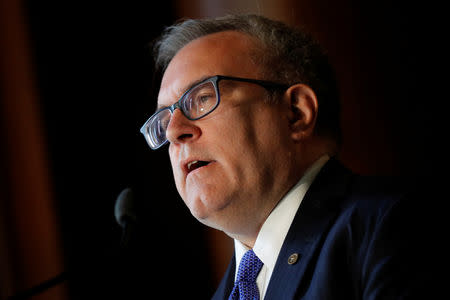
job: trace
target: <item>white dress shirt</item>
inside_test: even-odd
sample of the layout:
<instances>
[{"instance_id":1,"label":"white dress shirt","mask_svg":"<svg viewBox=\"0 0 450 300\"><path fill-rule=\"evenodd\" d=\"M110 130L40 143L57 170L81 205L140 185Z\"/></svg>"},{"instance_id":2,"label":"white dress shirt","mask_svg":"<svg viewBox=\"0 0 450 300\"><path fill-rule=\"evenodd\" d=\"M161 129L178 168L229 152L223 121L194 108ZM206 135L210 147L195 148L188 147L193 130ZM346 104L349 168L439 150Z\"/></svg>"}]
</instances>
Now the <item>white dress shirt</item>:
<instances>
[{"instance_id":1,"label":"white dress shirt","mask_svg":"<svg viewBox=\"0 0 450 300\"><path fill-rule=\"evenodd\" d=\"M297 211L308 189L320 170L329 159L329 155L324 155L317 160L305 173L299 181L280 201L268 217L262 226L254 245L253 251L264 264L258 276L256 281L260 294L260 299L264 299L265 294L282 245ZM236 278L239 264L245 252L250 249L239 241L235 239L234 242L235 246L236 268L235 278Z\"/></svg>"}]
</instances>

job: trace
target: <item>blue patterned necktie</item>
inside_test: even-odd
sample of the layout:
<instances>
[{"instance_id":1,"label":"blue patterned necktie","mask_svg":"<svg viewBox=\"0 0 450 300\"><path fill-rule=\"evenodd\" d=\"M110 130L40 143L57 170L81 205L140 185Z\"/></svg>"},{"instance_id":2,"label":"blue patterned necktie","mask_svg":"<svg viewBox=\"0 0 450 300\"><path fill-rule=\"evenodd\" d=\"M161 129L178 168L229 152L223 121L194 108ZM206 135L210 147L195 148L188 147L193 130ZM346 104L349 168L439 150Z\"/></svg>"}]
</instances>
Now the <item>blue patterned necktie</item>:
<instances>
[{"instance_id":1,"label":"blue patterned necktie","mask_svg":"<svg viewBox=\"0 0 450 300\"><path fill-rule=\"evenodd\" d=\"M263 265L262 261L258 258L252 250L248 250L244 255L240 262L237 276L235 284L231 294L228 300L260 300L259 292L258 288L256 284L256 279Z\"/></svg>"}]
</instances>

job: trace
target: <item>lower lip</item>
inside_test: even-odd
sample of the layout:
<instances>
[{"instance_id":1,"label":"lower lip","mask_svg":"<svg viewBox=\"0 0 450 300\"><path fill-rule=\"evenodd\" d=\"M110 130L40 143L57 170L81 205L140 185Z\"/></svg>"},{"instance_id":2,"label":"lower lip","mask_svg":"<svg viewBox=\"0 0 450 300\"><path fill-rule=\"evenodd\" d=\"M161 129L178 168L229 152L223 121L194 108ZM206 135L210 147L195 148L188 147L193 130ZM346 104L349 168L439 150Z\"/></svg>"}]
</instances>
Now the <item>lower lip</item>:
<instances>
[{"instance_id":1,"label":"lower lip","mask_svg":"<svg viewBox=\"0 0 450 300\"><path fill-rule=\"evenodd\" d=\"M210 165L214 163L215 162L212 162L208 163L208 164L195 169L187 173L189 174L186 175L190 175L196 173L201 170L205 169L207 167L212 166Z\"/></svg>"}]
</instances>

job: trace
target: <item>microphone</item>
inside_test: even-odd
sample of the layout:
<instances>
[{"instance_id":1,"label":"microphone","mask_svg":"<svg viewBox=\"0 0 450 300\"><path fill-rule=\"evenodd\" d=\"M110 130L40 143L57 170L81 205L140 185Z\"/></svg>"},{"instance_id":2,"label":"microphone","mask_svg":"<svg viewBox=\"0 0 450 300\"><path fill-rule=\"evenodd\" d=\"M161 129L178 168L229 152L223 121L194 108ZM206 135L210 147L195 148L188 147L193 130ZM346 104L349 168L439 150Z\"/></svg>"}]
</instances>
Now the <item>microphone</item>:
<instances>
[{"instance_id":1,"label":"microphone","mask_svg":"<svg viewBox=\"0 0 450 300\"><path fill-rule=\"evenodd\" d=\"M127 247L134 229L135 224L137 220L136 209L134 201L133 192L130 188L125 188L119 195L116 201L114 212L115 218L118 224L122 227L123 231L121 243L123 247Z\"/></svg>"},{"instance_id":2,"label":"microphone","mask_svg":"<svg viewBox=\"0 0 450 300\"><path fill-rule=\"evenodd\" d=\"M125 188L119 195L115 203L114 212L115 218L118 224L122 227L123 231L121 244L123 249L127 247L135 224L137 219L132 190L129 188ZM60 284L74 276L72 272L65 271L52 278L40 283L37 285L25 290L21 291L14 295L8 297L7 300L25 300L37 295L55 286Z\"/></svg>"}]
</instances>

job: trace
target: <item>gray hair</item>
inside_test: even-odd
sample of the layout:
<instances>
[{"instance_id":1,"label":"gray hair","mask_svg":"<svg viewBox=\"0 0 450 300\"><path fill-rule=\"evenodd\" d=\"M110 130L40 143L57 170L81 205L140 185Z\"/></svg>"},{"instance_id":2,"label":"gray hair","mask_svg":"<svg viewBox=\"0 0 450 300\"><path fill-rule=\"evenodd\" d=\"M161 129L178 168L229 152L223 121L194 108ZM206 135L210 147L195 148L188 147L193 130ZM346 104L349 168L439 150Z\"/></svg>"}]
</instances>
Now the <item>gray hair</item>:
<instances>
[{"instance_id":1,"label":"gray hair","mask_svg":"<svg viewBox=\"0 0 450 300\"><path fill-rule=\"evenodd\" d=\"M179 50L192 41L203 36L224 31L236 31L246 34L260 43L255 46L255 57L252 58L262 67L264 79L291 85L298 83L305 83L314 90L318 98L319 104L319 113L316 125L316 134L330 137L339 144L341 139L339 112L339 100L334 71L330 64L327 56L319 44L305 31L291 27L281 22L272 20L259 15L228 15L223 17L185 20L166 28L160 38L154 42L153 48L156 70L162 73Z\"/></svg>"}]
</instances>

